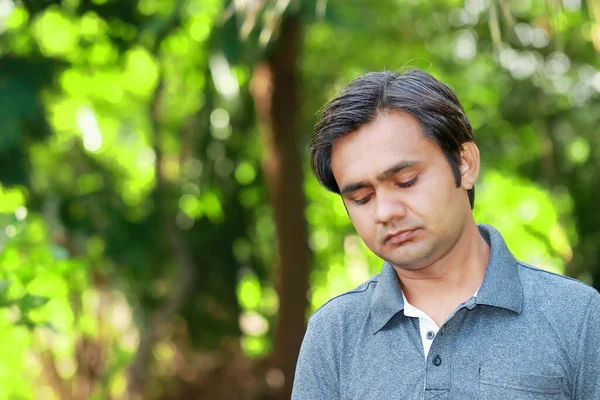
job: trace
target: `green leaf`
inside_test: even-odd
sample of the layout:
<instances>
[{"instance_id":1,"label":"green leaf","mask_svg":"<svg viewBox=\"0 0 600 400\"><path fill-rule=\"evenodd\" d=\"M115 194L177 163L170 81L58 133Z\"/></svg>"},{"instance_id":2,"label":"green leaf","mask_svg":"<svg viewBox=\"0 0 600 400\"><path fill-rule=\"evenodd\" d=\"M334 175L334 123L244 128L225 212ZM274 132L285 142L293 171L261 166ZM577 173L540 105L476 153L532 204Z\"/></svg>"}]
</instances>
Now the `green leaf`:
<instances>
[{"instance_id":1,"label":"green leaf","mask_svg":"<svg viewBox=\"0 0 600 400\"><path fill-rule=\"evenodd\" d=\"M43 296L38 296L27 294L17 302L22 310L26 312L26 311L44 306L51 299Z\"/></svg>"}]
</instances>

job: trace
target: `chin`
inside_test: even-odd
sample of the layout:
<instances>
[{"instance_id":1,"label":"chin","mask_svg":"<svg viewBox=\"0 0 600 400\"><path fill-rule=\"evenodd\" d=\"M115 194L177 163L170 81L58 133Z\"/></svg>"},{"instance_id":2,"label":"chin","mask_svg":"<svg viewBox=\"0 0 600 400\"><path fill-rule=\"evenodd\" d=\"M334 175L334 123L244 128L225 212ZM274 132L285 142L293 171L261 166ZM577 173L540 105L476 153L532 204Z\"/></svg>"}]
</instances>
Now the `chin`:
<instances>
[{"instance_id":1,"label":"chin","mask_svg":"<svg viewBox=\"0 0 600 400\"><path fill-rule=\"evenodd\" d=\"M396 264L392 263L395 267L400 269L401 270L412 271L416 271L425 268L423 265L414 263L408 264Z\"/></svg>"},{"instance_id":2,"label":"chin","mask_svg":"<svg viewBox=\"0 0 600 400\"><path fill-rule=\"evenodd\" d=\"M432 252L421 249L421 251L407 252L403 255L393 254L389 254L385 257L381 257L399 268L403 269L412 270L417 270L422 268L427 265L431 258Z\"/></svg>"}]
</instances>

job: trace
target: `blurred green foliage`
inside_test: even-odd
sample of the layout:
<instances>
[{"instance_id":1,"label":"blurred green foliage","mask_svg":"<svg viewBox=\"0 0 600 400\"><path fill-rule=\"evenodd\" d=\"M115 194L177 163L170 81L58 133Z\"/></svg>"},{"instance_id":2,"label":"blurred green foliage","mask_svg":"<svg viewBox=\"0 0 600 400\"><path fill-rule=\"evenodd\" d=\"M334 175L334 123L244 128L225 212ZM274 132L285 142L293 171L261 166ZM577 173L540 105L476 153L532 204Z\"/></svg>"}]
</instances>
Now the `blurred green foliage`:
<instances>
[{"instance_id":1,"label":"blurred green foliage","mask_svg":"<svg viewBox=\"0 0 600 400\"><path fill-rule=\"evenodd\" d=\"M130 368L158 310L172 310L152 351L150 398L169 398L182 386L211 379L214 352L224 351L228 341L239 342L245 357L260 360L271 354L279 301L276 290L276 232L261 163L264 148L250 90L254 66L274 49L283 15L301 15L304 39L300 55L301 149L307 143L318 109L351 79L370 70L396 70L412 66L424 68L455 89L471 120L481 150L483 172L477 187L475 214L477 221L497 226L518 258L555 272L566 273L600 287L600 253L599 172L600 155L599 114L600 70L595 2L454 0L354 2L334 1L108 0L0 1L0 360L0 399L124 398ZM309 313L332 297L364 281L378 271L382 262L369 252L354 231L339 197L325 192L312 177L304 151L306 214L313 260ZM177 289L184 278L180 269L191 266L190 288ZM169 308L179 293L182 297L176 308Z\"/></svg>"}]
</instances>

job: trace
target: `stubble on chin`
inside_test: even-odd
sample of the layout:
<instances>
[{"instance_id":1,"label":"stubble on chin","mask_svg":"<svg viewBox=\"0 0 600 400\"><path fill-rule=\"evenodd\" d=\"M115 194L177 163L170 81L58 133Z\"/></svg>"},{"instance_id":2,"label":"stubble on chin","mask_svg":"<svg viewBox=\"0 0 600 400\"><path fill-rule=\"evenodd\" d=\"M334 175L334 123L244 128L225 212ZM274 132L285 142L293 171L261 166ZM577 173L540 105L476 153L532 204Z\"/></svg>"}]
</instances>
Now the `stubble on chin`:
<instances>
[{"instance_id":1,"label":"stubble on chin","mask_svg":"<svg viewBox=\"0 0 600 400\"><path fill-rule=\"evenodd\" d=\"M425 243L406 243L401 246L393 251L382 255L381 258L390 263L397 268L404 270L418 270L426 267L435 252L435 248L421 247ZM415 248L408 248L409 244L415 246ZM402 250L402 246L406 246L406 248ZM396 254L393 252L399 252Z\"/></svg>"}]
</instances>

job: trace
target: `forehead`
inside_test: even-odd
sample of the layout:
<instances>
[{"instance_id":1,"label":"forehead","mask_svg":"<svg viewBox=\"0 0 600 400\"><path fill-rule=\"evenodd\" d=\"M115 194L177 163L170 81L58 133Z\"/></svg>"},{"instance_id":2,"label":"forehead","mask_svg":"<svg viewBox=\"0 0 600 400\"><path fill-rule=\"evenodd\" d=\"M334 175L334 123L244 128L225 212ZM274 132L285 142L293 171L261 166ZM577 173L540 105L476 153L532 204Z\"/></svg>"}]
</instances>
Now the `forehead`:
<instances>
[{"instance_id":1,"label":"forehead","mask_svg":"<svg viewBox=\"0 0 600 400\"><path fill-rule=\"evenodd\" d=\"M439 162L445 158L440 147L426 137L419 121L407 112L383 112L377 119L354 132L341 138L334 143L332 149L332 171L339 186L354 181L371 179L398 162L409 161L418 161L430 164Z\"/></svg>"}]
</instances>

